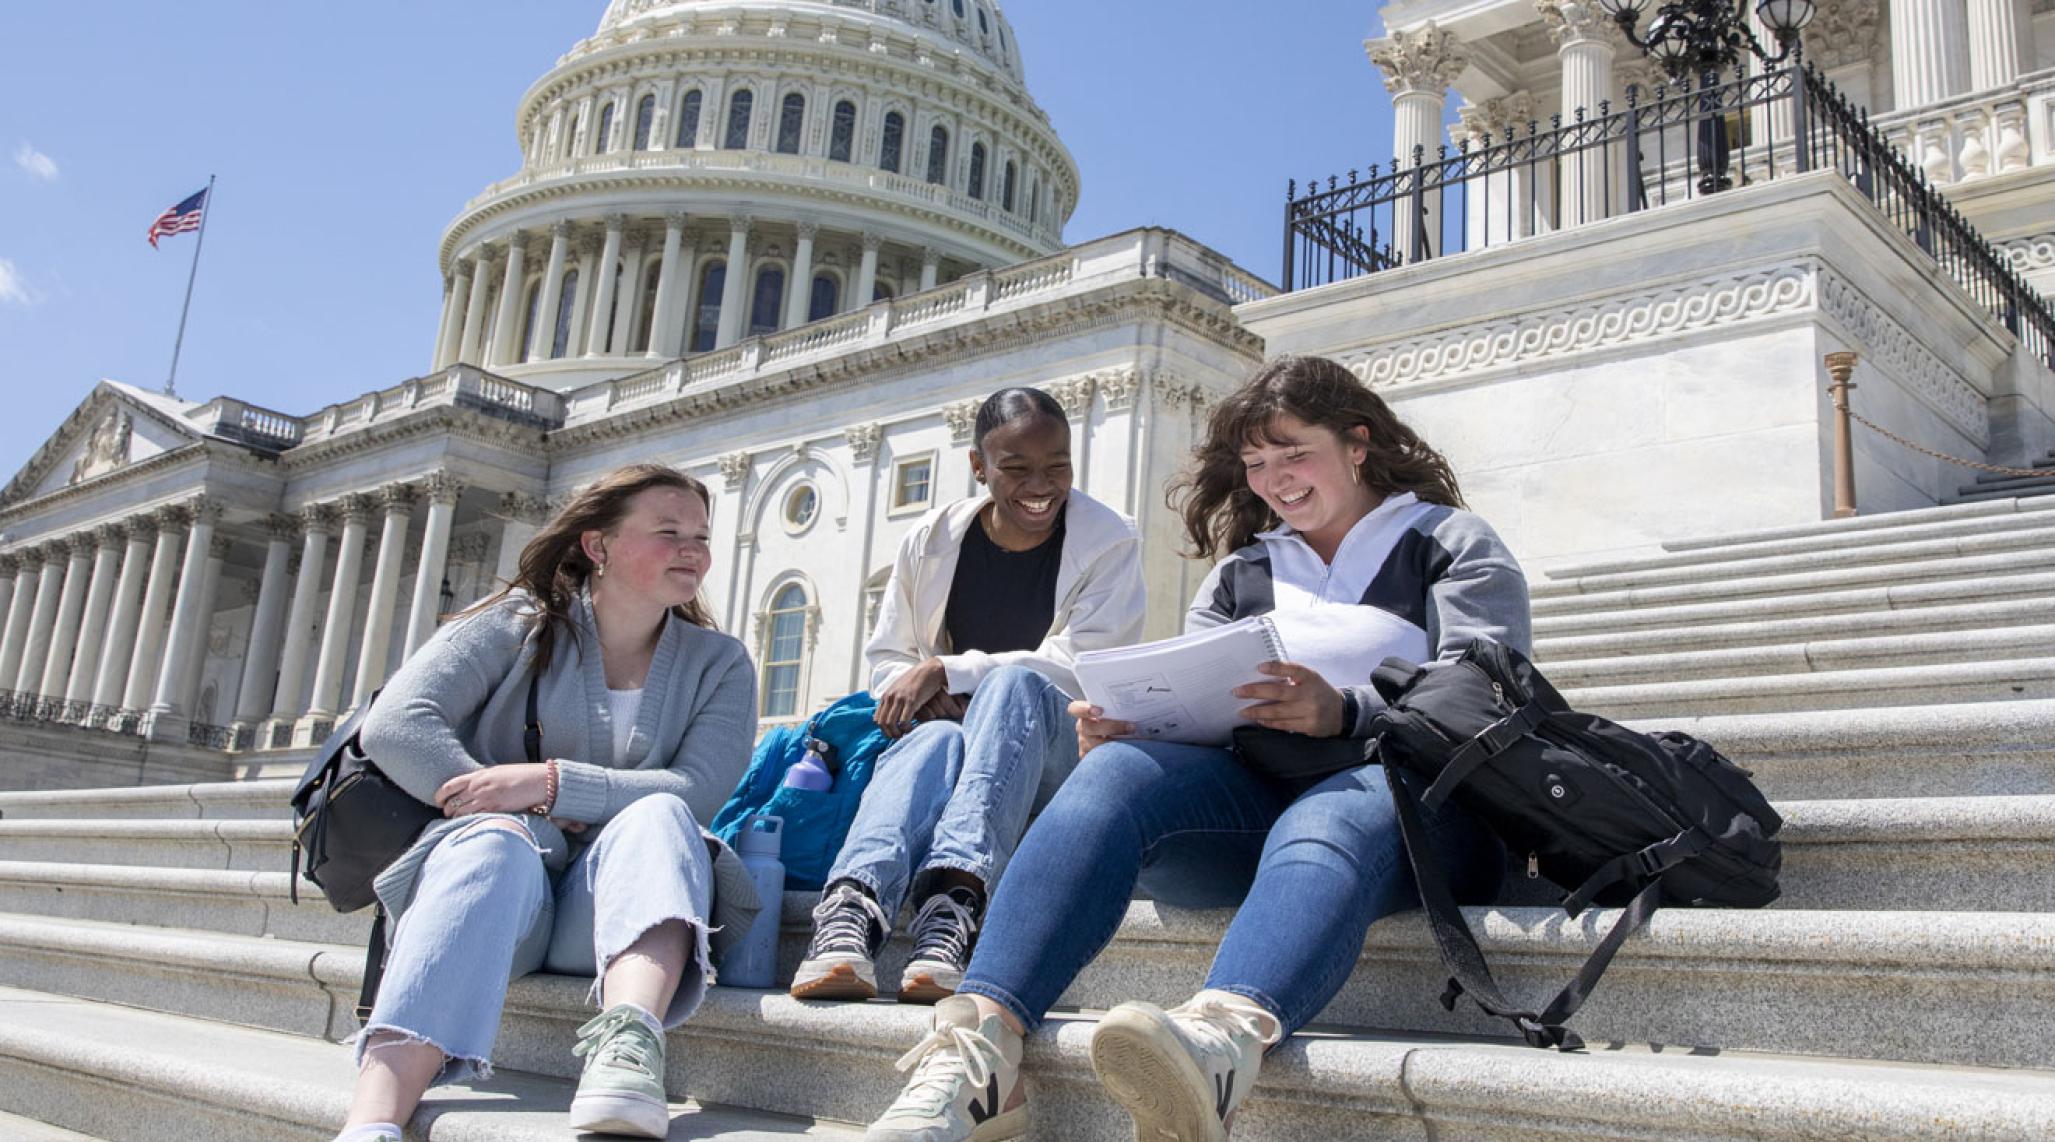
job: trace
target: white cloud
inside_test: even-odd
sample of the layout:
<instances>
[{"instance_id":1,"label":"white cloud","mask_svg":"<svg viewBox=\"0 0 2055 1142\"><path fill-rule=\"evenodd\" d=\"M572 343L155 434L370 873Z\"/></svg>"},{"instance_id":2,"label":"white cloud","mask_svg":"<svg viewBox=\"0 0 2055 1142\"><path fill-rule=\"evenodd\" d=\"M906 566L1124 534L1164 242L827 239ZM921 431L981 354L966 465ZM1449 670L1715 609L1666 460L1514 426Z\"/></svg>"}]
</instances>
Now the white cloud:
<instances>
[{"instance_id":1,"label":"white cloud","mask_svg":"<svg viewBox=\"0 0 2055 1142\"><path fill-rule=\"evenodd\" d=\"M41 294L29 286L11 261L0 257L0 305L9 304L31 306L42 300Z\"/></svg>"},{"instance_id":2,"label":"white cloud","mask_svg":"<svg viewBox=\"0 0 2055 1142\"><path fill-rule=\"evenodd\" d=\"M15 151L14 158L16 165L32 176L43 181L56 181L60 173L58 165L51 157L38 151L28 141L23 141Z\"/></svg>"}]
</instances>

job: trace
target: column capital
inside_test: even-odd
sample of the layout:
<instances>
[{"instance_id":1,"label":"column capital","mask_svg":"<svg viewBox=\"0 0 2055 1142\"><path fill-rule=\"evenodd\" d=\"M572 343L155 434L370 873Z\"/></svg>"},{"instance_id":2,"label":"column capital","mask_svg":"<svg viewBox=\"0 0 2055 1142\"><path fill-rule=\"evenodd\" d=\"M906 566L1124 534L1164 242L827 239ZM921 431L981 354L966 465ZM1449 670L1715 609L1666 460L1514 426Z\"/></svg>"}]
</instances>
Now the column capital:
<instances>
[{"instance_id":1,"label":"column capital","mask_svg":"<svg viewBox=\"0 0 2055 1142\"><path fill-rule=\"evenodd\" d=\"M413 509L420 497L420 490L414 485L402 481L381 486L375 493L386 514L405 514Z\"/></svg>"},{"instance_id":2,"label":"column capital","mask_svg":"<svg viewBox=\"0 0 2055 1142\"><path fill-rule=\"evenodd\" d=\"M800 221L795 227L798 239L802 241L810 241L816 238L820 228L818 223L813 221Z\"/></svg>"},{"instance_id":3,"label":"column capital","mask_svg":"<svg viewBox=\"0 0 2055 1142\"><path fill-rule=\"evenodd\" d=\"M604 215L604 222L606 230L611 234L621 232L626 224L626 215L619 212L611 212Z\"/></svg>"},{"instance_id":4,"label":"column capital","mask_svg":"<svg viewBox=\"0 0 2055 1142\"><path fill-rule=\"evenodd\" d=\"M538 526L547 521L550 511L549 503L543 498L516 492L503 493L492 514L501 519Z\"/></svg>"},{"instance_id":5,"label":"column capital","mask_svg":"<svg viewBox=\"0 0 2055 1142\"><path fill-rule=\"evenodd\" d=\"M745 214L740 214L730 217L730 229L731 237L735 235L748 236L753 228L755 221L752 216Z\"/></svg>"},{"instance_id":6,"label":"column capital","mask_svg":"<svg viewBox=\"0 0 2055 1142\"><path fill-rule=\"evenodd\" d=\"M882 426L877 421L845 427L842 433L851 449L853 463L861 464L869 464L875 459L878 447L882 437Z\"/></svg>"},{"instance_id":7,"label":"column capital","mask_svg":"<svg viewBox=\"0 0 2055 1142\"><path fill-rule=\"evenodd\" d=\"M105 549L114 549L125 545L128 535L128 528L124 523L115 522L98 525L93 531L97 547Z\"/></svg>"},{"instance_id":8,"label":"column capital","mask_svg":"<svg viewBox=\"0 0 2055 1142\"><path fill-rule=\"evenodd\" d=\"M1504 136L1519 131L1535 120L1534 103L1531 93L1523 90L1487 100L1481 104L1462 107L1458 111L1461 129L1472 137Z\"/></svg>"},{"instance_id":9,"label":"column capital","mask_svg":"<svg viewBox=\"0 0 2055 1142\"><path fill-rule=\"evenodd\" d=\"M971 398L946 405L942 410L951 434L952 442L956 444L971 443L977 411L983 402L981 398Z\"/></svg>"},{"instance_id":10,"label":"column capital","mask_svg":"<svg viewBox=\"0 0 2055 1142\"><path fill-rule=\"evenodd\" d=\"M307 533L327 534L334 529L337 513L335 505L320 503L308 503L301 508L298 517L300 525Z\"/></svg>"},{"instance_id":11,"label":"column capital","mask_svg":"<svg viewBox=\"0 0 2055 1142\"><path fill-rule=\"evenodd\" d=\"M718 461L720 471L724 479L726 490L737 491L741 489L751 466L751 456L746 450L729 453L721 456Z\"/></svg>"},{"instance_id":12,"label":"column capital","mask_svg":"<svg viewBox=\"0 0 2055 1142\"><path fill-rule=\"evenodd\" d=\"M154 540L158 528L158 521L152 513L142 513L125 518L123 522L131 540Z\"/></svg>"},{"instance_id":13,"label":"column capital","mask_svg":"<svg viewBox=\"0 0 2055 1142\"><path fill-rule=\"evenodd\" d=\"M195 526L202 524L211 525L219 522L224 512L224 506L219 500L203 495L190 497L186 502L185 506Z\"/></svg>"},{"instance_id":14,"label":"column capital","mask_svg":"<svg viewBox=\"0 0 2055 1142\"><path fill-rule=\"evenodd\" d=\"M553 239L569 240L576 230L576 224L568 219L563 219L551 224L550 233Z\"/></svg>"},{"instance_id":15,"label":"column capital","mask_svg":"<svg viewBox=\"0 0 2055 1142\"><path fill-rule=\"evenodd\" d=\"M1598 4L1590 0L1535 0L1536 7L1559 49L1588 44L1615 48L1615 23Z\"/></svg>"},{"instance_id":16,"label":"column capital","mask_svg":"<svg viewBox=\"0 0 2055 1142\"><path fill-rule=\"evenodd\" d=\"M882 236L866 231L860 234L861 245L864 252L873 254L879 251L883 243Z\"/></svg>"},{"instance_id":17,"label":"column capital","mask_svg":"<svg viewBox=\"0 0 2055 1142\"><path fill-rule=\"evenodd\" d=\"M1369 60L1381 69L1387 91L1395 95L1416 93L1442 95L1469 62L1469 54L1454 34L1429 21L1416 31L1394 33L1382 39L1366 40L1364 44Z\"/></svg>"},{"instance_id":18,"label":"column capital","mask_svg":"<svg viewBox=\"0 0 2055 1142\"><path fill-rule=\"evenodd\" d=\"M299 538L302 526L299 518L281 513L270 513L265 519L264 526L268 539L290 541Z\"/></svg>"},{"instance_id":19,"label":"column capital","mask_svg":"<svg viewBox=\"0 0 2055 1142\"><path fill-rule=\"evenodd\" d=\"M378 510L378 501L373 495L362 493L351 493L339 498L335 503L335 508L344 522L364 523Z\"/></svg>"},{"instance_id":20,"label":"column capital","mask_svg":"<svg viewBox=\"0 0 2055 1142\"><path fill-rule=\"evenodd\" d=\"M69 535L46 540L40 545L45 564L62 563L68 559L74 544L74 538Z\"/></svg>"},{"instance_id":21,"label":"column capital","mask_svg":"<svg viewBox=\"0 0 2055 1142\"><path fill-rule=\"evenodd\" d=\"M687 224L689 219L688 213L684 211L669 211L664 214L664 220L667 228L676 229L682 231Z\"/></svg>"},{"instance_id":22,"label":"column capital","mask_svg":"<svg viewBox=\"0 0 2055 1142\"><path fill-rule=\"evenodd\" d=\"M941 252L931 247L923 247L920 260L923 270L939 268L942 258Z\"/></svg>"},{"instance_id":23,"label":"column capital","mask_svg":"<svg viewBox=\"0 0 2055 1142\"><path fill-rule=\"evenodd\" d=\"M458 500L466 485L446 471L435 471L425 478L421 485L421 491L431 502L453 504Z\"/></svg>"},{"instance_id":24,"label":"column capital","mask_svg":"<svg viewBox=\"0 0 2055 1142\"><path fill-rule=\"evenodd\" d=\"M212 558L226 560L234 546L233 541L229 536L222 534L217 534L210 539L209 554Z\"/></svg>"},{"instance_id":25,"label":"column capital","mask_svg":"<svg viewBox=\"0 0 2055 1142\"><path fill-rule=\"evenodd\" d=\"M456 260L451 277L452 282L459 281L469 282L473 277L473 260L468 257L460 257Z\"/></svg>"},{"instance_id":26,"label":"column capital","mask_svg":"<svg viewBox=\"0 0 2055 1142\"><path fill-rule=\"evenodd\" d=\"M481 269L497 262L502 252L501 247L494 243L486 242L480 244L474 251L472 255L473 262Z\"/></svg>"},{"instance_id":27,"label":"column capital","mask_svg":"<svg viewBox=\"0 0 2055 1142\"><path fill-rule=\"evenodd\" d=\"M14 576L20 568L20 557L16 553L9 552L0 554L0 576Z\"/></svg>"},{"instance_id":28,"label":"column capital","mask_svg":"<svg viewBox=\"0 0 2055 1142\"><path fill-rule=\"evenodd\" d=\"M155 519L160 532L182 532L192 523L192 513L186 505L172 504L159 507L155 513Z\"/></svg>"}]
</instances>

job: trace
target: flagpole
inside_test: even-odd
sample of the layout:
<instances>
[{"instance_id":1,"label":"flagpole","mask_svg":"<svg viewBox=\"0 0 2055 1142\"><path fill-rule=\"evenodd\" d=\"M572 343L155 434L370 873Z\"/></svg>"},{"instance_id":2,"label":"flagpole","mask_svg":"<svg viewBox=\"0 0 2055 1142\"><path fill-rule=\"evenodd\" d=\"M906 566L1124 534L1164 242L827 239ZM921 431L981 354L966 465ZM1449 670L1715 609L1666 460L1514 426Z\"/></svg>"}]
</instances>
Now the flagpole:
<instances>
[{"instance_id":1,"label":"flagpole","mask_svg":"<svg viewBox=\"0 0 2055 1142\"><path fill-rule=\"evenodd\" d=\"M164 391L166 396L175 396L175 377L197 272L198 263L208 220L214 210L211 193L215 182L215 176L211 174L202 203L201 223L196 240L195 253L193 258L170 369Z\"/></svg>"}]
</instances>

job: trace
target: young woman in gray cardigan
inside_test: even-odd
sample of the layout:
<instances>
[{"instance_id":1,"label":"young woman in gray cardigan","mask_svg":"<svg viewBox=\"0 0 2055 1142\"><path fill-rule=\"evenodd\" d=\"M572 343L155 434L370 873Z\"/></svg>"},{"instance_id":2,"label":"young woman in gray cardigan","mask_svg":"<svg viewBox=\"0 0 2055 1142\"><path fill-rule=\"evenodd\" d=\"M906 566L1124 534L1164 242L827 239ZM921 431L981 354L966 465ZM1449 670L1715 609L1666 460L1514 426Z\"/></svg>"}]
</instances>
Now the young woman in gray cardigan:
<instances>
[{"instance_id":1,"label":"young woman in gray cardigan","mask_svg":"<svg viewBox=\"0 0 2055 1142\"><path fill-rule=\"evenodd\" d=\"M740 642L714 630L696 595L710 562L707 489L687 475L653 464L612 471L578 494L524 549L511 587L451 621L400 668L365 721L360 743L397 784L445 813L376 882L380 898L397 922L382 988L357 1047L360 1071L343 1139L395 1141L428 1086L487 1074L509 979L539 969L592 976L602 1014L582 1027L576 1051L587 1059L570 1118L574 1128L655 1137L667 1134L663 1033L692 1015L711 980L709 929L745 930L756 900L747 887L715 896L730 884L697 822L711 818L744 771L755 726L754 670ZM543 762L528 763L523 738L529 684L537 676Z\"/></svg>"}]
</instances>

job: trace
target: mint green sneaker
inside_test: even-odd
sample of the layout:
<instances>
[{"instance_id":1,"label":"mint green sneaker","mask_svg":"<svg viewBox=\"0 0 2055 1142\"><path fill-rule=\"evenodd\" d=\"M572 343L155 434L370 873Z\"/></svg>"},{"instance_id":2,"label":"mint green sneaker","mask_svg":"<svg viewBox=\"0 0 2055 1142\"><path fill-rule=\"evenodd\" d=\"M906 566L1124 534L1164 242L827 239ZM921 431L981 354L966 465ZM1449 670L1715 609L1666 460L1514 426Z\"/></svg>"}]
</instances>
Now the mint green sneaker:
<instances>
[{"instance_id":1,"label":"mint green sneaker","mask_svg":"<svg viewBox=\"0 0 2055 1142\"><path fill-rule=\"evenodd\" d=\"M662 1036L650 1028L635 1008L624 1004L612 1007L580 1028L574 1053L587 1059L570 1110L570 1125L575 1130L662 1139L668 1135L669 1115L664 1079L665 1042Z\"/></svg>"}]
</instances>

